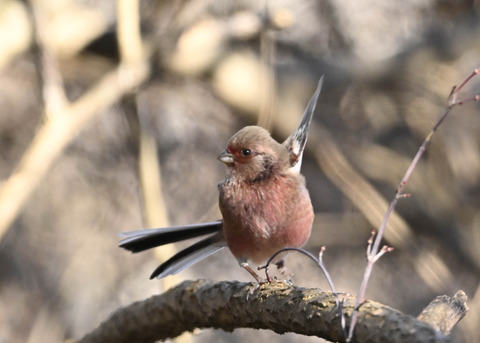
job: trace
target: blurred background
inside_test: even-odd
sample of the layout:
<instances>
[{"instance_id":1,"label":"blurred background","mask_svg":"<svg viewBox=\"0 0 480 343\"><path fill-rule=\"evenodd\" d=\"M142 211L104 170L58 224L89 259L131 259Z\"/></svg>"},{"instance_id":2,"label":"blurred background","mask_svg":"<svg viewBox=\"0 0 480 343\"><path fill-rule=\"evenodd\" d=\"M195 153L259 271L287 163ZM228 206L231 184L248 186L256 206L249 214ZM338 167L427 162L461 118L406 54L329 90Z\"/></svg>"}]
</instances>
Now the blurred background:
<instances>
[{"instance_id":1,"label":"blurred background","mask_svg":"<svg viewBox=\"0 0 480 343\"><path fill-rule=\"evenodd\" d=\"M218 219L216 184L225 177L225 167L215 159L235 132L243 126L257 123L269 129L277 140L283 140L295 129L320 76L325 77L302 169L317 213L308 250L315 254L326 245L324 260L339 291L356 294L364 271L366 243L372 229L378 227L397 186L423 140L443 112L452 86L461 83L480 63L480 2L473 0L350 1L346 0L218 1L209 0L153 1L0 0L0 258L0 342L59 342L84 336L119 307L161 292L185 279L197 279L253 281L226 250L165 281L147 280L152 270L181 246L133 255L118 248L119 232L143 228L185 224ZM376 264L366 296L415 316L436 296L463 290L468 294L470 311L454 330L455 342L478 342L480 308L480 103L469 103L455 108L438 130L405 190L413 196L400 201L385 235L385 243L396 248ZM229 333L207 329L180 337L181 342L243 342L253 335L278 342L308 342L314 338L242 329ZM329 289L319 269L302 255L290 254L287 265L299 286ZM480 92L480 76L462 90L459 98L470 98Z\"/></svg>"}]
</instances>

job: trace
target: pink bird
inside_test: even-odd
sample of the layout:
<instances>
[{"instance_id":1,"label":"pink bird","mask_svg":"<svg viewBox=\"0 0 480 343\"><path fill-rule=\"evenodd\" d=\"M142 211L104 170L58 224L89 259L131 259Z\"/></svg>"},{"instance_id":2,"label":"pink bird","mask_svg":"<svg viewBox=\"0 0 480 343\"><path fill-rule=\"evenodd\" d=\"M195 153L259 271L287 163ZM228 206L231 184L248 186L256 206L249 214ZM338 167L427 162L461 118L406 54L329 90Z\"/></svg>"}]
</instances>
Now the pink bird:
<instances>
[{"instance_id":1,"label":"pink bird","mask_svg":"<svg viewBox=\"0 0 480 343\"><path fill-rule=\"evenodd\" d=\"M300 173L303 152L307 141L309 127L322 86L323 76L311 98L298 128L281 144L274 140L266 129L256 126L247 126L236 133L229 141L226 149L217 158L227 166L227 177L218 185L219 193L219 205L223 219L213 222L164 228L141 230L123 233L126 238L121 241L119 246L135 253L159 246L192 238L209 235L204 239L179 252L161 265L153 272L150 278L161 278L178 273L188 267L227 246L242 268L246 270L260 283L265 282L249 265L249 261L257 264L264 263L280 249L288 247L301 247L309 240L314 216L314 212L304 178ZM283 269L283 253L275 258L274 262L280 270Z\"/></svg>"}]
</instances>

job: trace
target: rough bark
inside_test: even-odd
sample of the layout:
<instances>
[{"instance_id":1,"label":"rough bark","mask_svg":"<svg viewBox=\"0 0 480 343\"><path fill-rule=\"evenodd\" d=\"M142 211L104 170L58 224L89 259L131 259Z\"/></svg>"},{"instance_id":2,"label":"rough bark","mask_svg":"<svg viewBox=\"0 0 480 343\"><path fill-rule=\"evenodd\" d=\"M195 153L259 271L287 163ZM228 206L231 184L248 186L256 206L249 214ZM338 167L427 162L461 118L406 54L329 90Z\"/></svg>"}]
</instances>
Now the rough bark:
<instances>
[{"instance_id":1,"label":"rough bark","mask_svg":"<svg viewBox=\"0 0 480 343\"><path fill-rule=\"evenodd\" d=\"M467 298L466 294L462 291L458 291L452 298L445 295L439 296L432 301L420 314L417 318L420 320L429 324L438 331L445 335L449 335L454 326L463 318L468 310L468 308L466 304Z\"/></svg>"},{"instance_id":2,"label":"rough bark","mask_svg":"<svg viewBox=\"0 0 480 343\"><path fill-rule=\"evenodd\" d=\"M293 286L282 282L258 286L252 283L226 282L217 283L201 280L199 281L186 281L164 293L119 309L97 328L78 342L82 343L107 342L150 342L175 337L186 331L191 331L197 328L217 328L229 331L243 327L272 330L277 333L294 332L305 335L313 335L332 341L345 342L335 298L331 292L324 292L317 289L306 289ZM468 309L465 304L466 296L456 296L454 301L443 295L442 309L452 304L456 312L464 312L461 316L455 316L457 320L450 320L453 316L422 316L429 324L384 305L371 301L362 304L353 342L450 342L449 338L435 329L445 327L437 321L449 317L447 334L456 322L461 319ZM343 310L347 315L347 323L353 309L354 297L338 294L343 304ZM431 314L436 311L432 307L427 312Z\"/></svg>"}]
</instances>

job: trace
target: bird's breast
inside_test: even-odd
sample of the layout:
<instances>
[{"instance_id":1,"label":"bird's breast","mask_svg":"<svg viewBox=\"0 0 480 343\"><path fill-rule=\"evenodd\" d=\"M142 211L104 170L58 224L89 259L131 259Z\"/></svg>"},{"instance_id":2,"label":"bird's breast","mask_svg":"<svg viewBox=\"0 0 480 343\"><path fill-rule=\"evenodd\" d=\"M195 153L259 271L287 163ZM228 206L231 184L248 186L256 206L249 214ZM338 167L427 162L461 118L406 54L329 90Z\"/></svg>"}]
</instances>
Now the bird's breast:
<instances>
[{"instance_id":1,"label":"bird's breast","mask_svg":"<svg viewBox=\"0 0 480 343\"><path fill-rule=\"evenodd\" d=\"M278 250L285 247L299 247L304 245L309 238L313 219L313 210L308 192L304 185L303 176L299 175L293 177L289 175L276 177L268 182L252 184L227 179L219 185L219 204L224 222L224 235L230 250L237 259L244 259L259 263L265 261Z\"/></svg>"}]
</instances>

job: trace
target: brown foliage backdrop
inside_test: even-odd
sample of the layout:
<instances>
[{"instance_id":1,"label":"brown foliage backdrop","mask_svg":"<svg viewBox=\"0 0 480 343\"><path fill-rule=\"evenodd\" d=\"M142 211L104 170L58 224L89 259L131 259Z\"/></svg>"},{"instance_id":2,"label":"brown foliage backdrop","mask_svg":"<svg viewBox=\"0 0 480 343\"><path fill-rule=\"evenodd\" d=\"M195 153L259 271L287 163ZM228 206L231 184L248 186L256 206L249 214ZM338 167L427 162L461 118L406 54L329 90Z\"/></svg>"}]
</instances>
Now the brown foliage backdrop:
<instances>
[{"instance_id":1,"label":"brown foliage backdrop","mask_svg":"<svg viewBox=\"0 0 480 343\"><path fill-rule=\"evenodd\" d=\"M126 36L116 24L135 21L134 13L117 11L117 1L29 1L5 0L0 3L0 280L0 342L52 342L81 337L120 306L151 296L182 279L251 280L226 250L165 282L147 280L151 270L169 253L131 255L117 248L118 233L139 228L190 223L218 219L216 184L223 178L224 168L215 158L232 134L244 125L258 123L269 127L277 139L284 139L294 128L321 74L326 76L303 168L316 212L315 228L308 249L316 254L322 245L328 246L324 260L339 290L356 294L365 264L365 246L371 229L378 226L396 186L421 142L442 112L450 89L480 64L479 1L432 1L384 2L361 0L256 2L252 1L139 1L143 49L134 38L117 45L117 38ZM401 201L385 237L394 250L376 265L367 297L416 316L435 296L463 289L469 297L470 312L454 331L456 341L475 342L480 314L480 110L478 103L457 107L438 132L406 189L413 197ZM300 286L328 288L318 269L304 257L292 254L287 263ZM195 337L195 341L243 341L253 331L241 330L229 333L209 331ZM306 337L253 332L256 338L274 336L276 342L309 341ZM467 96L480 92L477 80L464 91ZM7 217L14 204L21 204L10 222ZM51 122L62 124L46 132L41 129ZM36 143L40 146L30 157L26 155ZM69 118L72 126L63 126L62 116ZM31 183L17 177L23 170Z\"/></svg>"}]
</instances>

